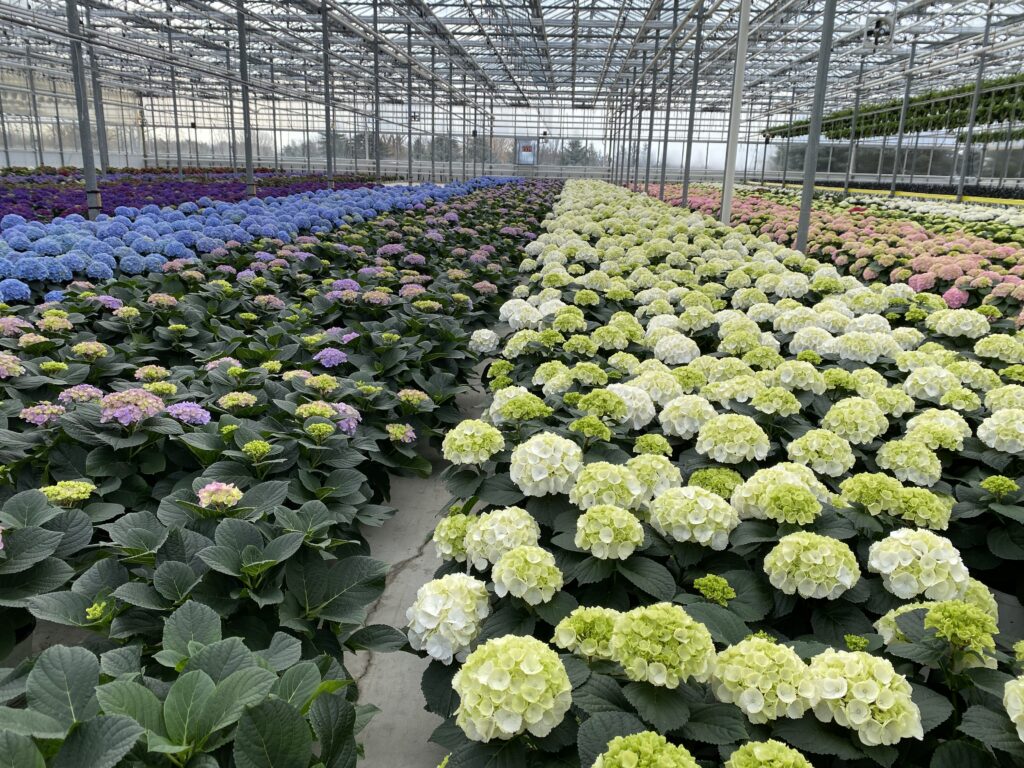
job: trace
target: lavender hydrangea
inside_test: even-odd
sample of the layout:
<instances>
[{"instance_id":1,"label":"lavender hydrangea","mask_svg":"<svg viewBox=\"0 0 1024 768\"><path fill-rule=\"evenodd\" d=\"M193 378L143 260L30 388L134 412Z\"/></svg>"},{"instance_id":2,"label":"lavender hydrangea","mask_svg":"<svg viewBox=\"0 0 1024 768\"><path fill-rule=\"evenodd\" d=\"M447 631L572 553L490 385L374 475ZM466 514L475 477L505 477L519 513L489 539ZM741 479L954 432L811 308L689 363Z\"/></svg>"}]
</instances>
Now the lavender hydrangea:
<instances>
[{"instance_id":1,"label":"lavender hydrangea","mask_svg":"<svg viewBox=\"0 0 1024 768\"><path fill-rule=\"evenodd\" d=\"M160 398L140 388L133 388L105 395L100 401L101 413L100 422L104 423L115 421L123 426L129 426L156 415L164 410L164 403Z\"/></svg>"}]
</instances>

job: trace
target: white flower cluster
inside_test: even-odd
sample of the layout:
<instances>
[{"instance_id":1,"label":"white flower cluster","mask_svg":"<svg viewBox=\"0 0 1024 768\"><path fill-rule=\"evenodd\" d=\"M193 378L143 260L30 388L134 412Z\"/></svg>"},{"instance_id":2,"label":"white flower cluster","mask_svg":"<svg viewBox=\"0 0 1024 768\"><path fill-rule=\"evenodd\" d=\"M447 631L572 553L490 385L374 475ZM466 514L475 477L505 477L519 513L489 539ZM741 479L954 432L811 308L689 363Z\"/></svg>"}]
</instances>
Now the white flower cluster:
<instances>
[{"instance_id":1,"label":"white flower cluster","mask_svg":"<svg viewBox=\"0 0 1024 768\"><path fill-rule=\"evenodd\" d=\"M415 650L424 650L431 657L447 664L465 652L479 633L481 623L489 614L489 599L486 584L466 574L451 574L427 583L418 590L415 602L406 612L409 642Z\"/></svg>"},{"instance_id":2,"label":"white flower cluster","mask_svg":"<svg viewBox=\"0 0 1024 768\"><path fill-rule=\"evenodd\" d=\"M879 541L874 542L869 548L868 567L870 571L880 574L886 589L901 599L910 600L922 595L930 600L950 600L961 596L967 587L969 574L958 551L949 540L928 530L898 529Z\"/></svg>"},{"instance_id":3,"label":"white flower cluster","mask_svg":"<svg viewBox=\"0 0 1024 768\"><path fill-rule=\"evenodd\" d=\"M577 476L575 484L569 492L569 500L585 511L597 505L613 505L628 509L637 507L645 493L645 487L628 466L612 464L608 462L594 462L584 466Z\"/></svg>"},{"instance_id":4,"label":"white flower cluster","mask_svg":"<svg viewBox=\"0 0 1024 768\"><path fill-rule=\"evenodd\" d=\"M535 435L519 445L512 451L510 474L512 480L527 496L540 496L569 492L583 463L582 449L573 441L551 433L543 432Z\"/></svg>"},{"instance_id":5,"label":"white flower cluster","mask_svg":"<svg viewBox=\"0 0 1024 768\"><path fill-rule=\"evenodd\" d=\"M811 469L801 464L782 463L769 467L760 469L733 491L730 501L741 518L770 519L778 522L805 525L814 521L822 510L822 503L829 500L829 491L815 476Z\"/></svg>"},{"instance_id":6,"label":"white flower cluster","mask_svg":"<svg viewBox=\"0 0 1024 768\"><path fill-rule=\"evenodd\" d=\"M833 538L805 531L800 531L782 537L764 559L764 569L772 585L786 594L799 593L801 597L834 600L857 583L861 575L854 552L843 542Z\"/></svg>"},{"instance_id":7,"label":"white flower cluster","mask_svg":"<svg viewBox=\"0 0 1024 768\"><path fill-rule=\"evenodd\" d=\"M597 505L590 508L578 518L574 542L576 546L589 552L598 559L627 559L643 543L644 537L643 527L639 519L627 510L613 505Z\"/></svg>"},{"instance_id":8,"label":"white flower cluster","mask_svg":"<svg viewBox=\"0 0 1024 768\"><path fill-rule=\"evenodd\" d=\"M649 517L652 527L662 535L679 542L694 542L720 551L727 548L731 531L740 523L738 512L731 505L715 493L696 486L688 486L681 488L671 488L654 499L649 508Z\"/></svg>"},{"instance_id":9,"label":"white flower cluster","mask_svg":"<svg viewBox=\"0 0 1024 768\"><path fill-rule=\"evenodd\" d=\"M539 525L527 511L517 507L509 507L485 513L473 518L467 527L465 539L465 548L468 560L477 570L484 570L491 564L496 563L501 556L515 547L527 545L537 545L540 533Z\"/></svg>"},{"instance_id":10,"label":"white flower cluster","mask_svg":"<svg viewBox=\"0 0 1024 768\"><path fill-rule=\"evenodd\" d=\"M711 688L718 700L738 706L752 723L764 723L783 717L798 718L817 701L817 686L808 667L790 647L759 636L753 635L718 654Z\"/></svg>"},{"instance_id":11,"label":"white flower cluster","mask_svg":"<svg viewBox=\"0 0 1024 768\"><path fill-rule=\"evenodd\" d=\"M752 418L738 414L723 414L711 418L700 427L697 437L696 450L700 453L708 456L721 463L733 464L753 460L762 460L767 456L770 445L769 437Z\"/></svg>"},{"instance_id":12,"label":"white flower cluster","mask_svg":"<svg viewBox=\"0 0 1024 768\"><path fill-rule=\"evenodd\" d=\"M563 575L555 563L554 556L548 551L541 547L533 545L521 545L510 549L500 556L493 566L492 575L496 595L501 598L508 594L522 599L530 605L536 605L550 601L563 585Z\"/></svg>"},{"instance_id":13,"label":"white flower cluster","mask_svg":"<svg viewBox=\"0 0 1024 768\"><path fill-rule=\"evenodd\" d=\"M717 415L716 410L706 398L698 395L686 394L673 399L664 406L658 417L665 434L677 436L685 440L692 438L704 424Z\"/></svg>"}]
</instances>

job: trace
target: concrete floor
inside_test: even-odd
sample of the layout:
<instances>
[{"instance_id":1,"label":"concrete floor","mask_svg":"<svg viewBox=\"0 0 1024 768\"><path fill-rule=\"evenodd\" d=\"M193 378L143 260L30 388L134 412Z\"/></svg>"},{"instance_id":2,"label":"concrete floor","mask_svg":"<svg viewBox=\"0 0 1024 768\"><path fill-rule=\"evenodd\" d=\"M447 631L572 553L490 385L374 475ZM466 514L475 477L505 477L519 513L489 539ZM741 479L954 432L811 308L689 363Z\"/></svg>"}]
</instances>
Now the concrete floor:
<instances>
[{"instance_id":1,"label":"concrete floor","mask_svg":"<svg viewBox=\"0 0 1024 768\"><path fill-rule=\"evenodd\" d=\"M442 719L425 711L420 682L428 661L408 653L360 653L347 661L348 668L358 682L361 702L373 704L381 709L358 738L365 751L365 759L360 761L360 768L435 768L448 753L428 739ZM430 540L435 526L443 515L449 496L438 476L446 464L440 457L428 456L435 467L431 478L392 478L391 504L398 509L397 514L378 528L363 529L373 557L386 561L391 565L384 593L370 613L367 624L381 623L404 629L406 610L412 603L420 586L431 579L440 562ZM465 418L477 417L487 397L482 393L473 393L458 400Z\"/></svg>"}]
</instances>

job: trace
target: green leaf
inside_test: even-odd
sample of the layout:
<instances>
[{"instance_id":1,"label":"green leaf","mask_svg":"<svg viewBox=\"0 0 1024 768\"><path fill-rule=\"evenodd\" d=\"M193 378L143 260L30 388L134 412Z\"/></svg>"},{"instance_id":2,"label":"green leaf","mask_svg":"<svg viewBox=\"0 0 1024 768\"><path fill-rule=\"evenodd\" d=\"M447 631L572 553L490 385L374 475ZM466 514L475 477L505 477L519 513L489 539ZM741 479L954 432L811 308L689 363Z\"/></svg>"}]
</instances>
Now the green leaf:
<instances>
[{"instance_id":1,"label":"green leaf","mask_svg":"<svg viewBox=\"0 0 1024 768\"><path fill-rule=\"evenodd\" d=\"M966 670L965 674L969 677L977 688L995 697L1001 701L1004 694L1005 684L1015 678L1011 675L1002 671L981 667Z\"/></svg>"},{"instance_id":2,"label":"green leaf","mask_svg":"<svg viewBox=\"0 0 1024 768\"><path fill-rule=\"evenodd\" d=\"M187 657L191 654L189 643L208 645L221 640L221 619L212 608L204 604L189 600L170 615L165 624L163 634L163 648L180 654Z\"/></svg>"},{"instance_id":3,"label":"green leaf","mask_svg":"<svg viewBox=\"0 0 1024 768\"><path fill-rule=\"evenodd\" d=\"M729 704L712 703L714 704L691 705L689 720L679 731L687 739L718 745L732 744L749 738L745 719L739 709Z\"/></svg>"},{"instance_id":4,"label":"green leaf","mask_svg":"<svg viewBox=\"0 0 1024 768\"><path fill-rule=\"evenodd\" d=\"M376 652L392 652L400 650L406 645L407 639L404 633L399 630L389 626L380 624L366 626L356 631L346 640L345 645L353 650L368 650Z\"/></svg>"},{"instance_id":5,"label":"green leaf","mask_svg":"<svg viewBox=\"0 0 1024 768\"><path fill-rule=\"evenodd\" d=\"M849 634L855 634L862 635L873 631L873 626L865 614L857 607L848 603L837 601L817 601L821 605L816 605L811 616L811 623L816 639L836 647L844 647L844 635Z\"/></svg>"},{"instance_id":6,"label":"green leaf","mask_svg":"<svg viewBox=\"0 0 1024 768\"><path fill-rule=\"evenodd\" d=\"M27 683L27 697L31 708L56 720L67 728L76 723L86 721L97 713L95 691L99 676L99 661L95 655L81 647L53 646L43 651L29 675Z\"/></svg>"},{"instance_id":7,"label":"green leaf","mask_svg":"<svg viewBox=\"0 0 1024 768\"><path fill-rule=\"evenodd\" d=\"M245 708L263 700L278 681L277 676L271 671L258 667L248 667L234 672L217 685L212 695L207 700L200 716L199 734L209 734L236 722Z\"/></svg>"},{"instance_id":8,"label":"green leaf","mask_svg":"<svg viewBox=\"0 0 1024 768\"><path fill-rule=\"evenodd\" d=\"M558 591L550 601L534 606L537 615L550 625L555 626L566 616L573 610L578 607L578 602L568 591Z\"/></svg>"},{"instance_id":9,"label":"green leaf","mask_svg":"<svg viewBox=\"0 0 1024 768\"><path fill-rule=\"evenodd\" d=\"M912 698L920 711L923 732L927 733L945 722L953 714L953 705L946 697L920 684L912 684Z\"/></svg>"},{"instance_id":10,"label":"green leaf","mask_svg":"<svg viewBox=\"0 0 1024 768\"><path fill-rule=\"evenodd\" d=\"M166 736L163 717L163 705L152 691L138 683L126 680L117 680L101 686L96 690L97 700L103 712L108 715L124 715L131 718L148 730Z\"/></svg>"},{"instance_id":11,"label":"green leaf","mask_svg":"<svg viewBox=\"0 0 1024 768\"><path fill-rule=\"evenodd\" d=\"M642 722L632 714L616 711L612 712L600 712L593 715L582 723L579 729L577 740L581 768L590 768L599 756L606 751L608 743L615 737L643 732L646 728Z\"/></svg>"},{"instance_id":12,"label":"green leaf","mask_svg":"<svg viewBox=\"0 0 1024 768\"><path fill-rule=\"evenodd\" d=\"M689 706L678 690L674 690L639 682L634 682L627 685L623 690L624 695L636 709L641 718L651 724L660 732L674 730L683 726L688 721L690 710Z\"/></svg>"},{"instance_id":13,"label":"green leaf","mask_svg":"<svg viewBox=\"0 0 1024 768\"><path fill-rule=\"evenodd\" d=\"M3 542L6 557L0 560L0 575L5 575L23 572L48 557L55 552L63 537L62 533L41 528L22 528L4 531Z\"/></svg>"},{"instance_id":14,"label":"green leaf","mask_svg":"<svg viewBox=\"0 0 1024 768\"><path fill-rule=\"evenodd\" d=\"M236 671L247 668L260 666L257 656L247 648L240 637L229 637L202 647L195 651L185 664L182 670L186 672L199 670L204 672L213 680L215 684L219 684Z\"/></svg>"},{"instance_id":15,"label":"green leaf","mask_svg":"<svg viewBox=\"0 0 1024 768\"><path fill-rule=\"evenodd\" d=\"M193 671L181 675L172 685L164 702L163 712L166 729L169 738L174 744L195 745L209 734L203 731L204 725L202 714L215 689L214 681L203 671Z\"/></svg>"},{"instance_id":16,"label":"green leaf","mask_svg":"<svg viewBox=\"0 0 1024 768\"><path fill-rule=\"evenodd\" d=\"M92 768L112 768L130 751L144 730L141 726L129 717L117 715L100 716L83 723L72 732L62 745L53 763L53 768L81 768L85 766Z\"/></svg>"},{"instance_id":17,"label":"green leaf","mask_svg":"<svg viewBox=\"0 0 1024 768\"><path fill-rule=\"evenodd\" d=\"M1006 752L1020 759L1024 759L1024 743L1020 739L1013 723L1004 712L997 712L980 705L973 705L964 714L958 729L962 732L976 739L988 747Z\"/></svg>"},{"instance_id":18,"label":"green leaf","mask_svg":"<svg viewBox=\"0 0 1024 768\"><path fill-rule=\"evenodd\" d=\"M459 697L452 687L451 682L454 675L458 670L457 665L447 665L435 660L428 665L421 679L421 689L424 696L426 711L444 718L452 717L459 703Z\"/></svg>"},{"instance_id":19,"label":"green leaf","mask_svg":"<svg viewBox=\"0 0 1024 768\"><path fill-rule=\"evenodd\" d=\"M321 682L321 674L319 668L312 661L303 661L285 671L273 686L272 691L274 695L301 710L307 701L313 696Z\"/></svg>"},{"instance_id":20,"label":"green leaf","mask_svg":"<svg viewBox=\"0 0 1024 768\"><path fill-rule=\"evenodd\" d=\"M175 603L183 602L195 586L200 580L190 566L183 562L175 561L169 561L159 564L153 574L153 586L158 593L165 598Z\"/></svg>"},{"instance_id":21,"label":"green leaf","mask_svg":"<svg viewBox=\"0 0 1024 768\"><path fill-rule=\"evenodd\" d=\"M0 730L0 768L45 768L45 760L33 741L28 736L5 730Z\"/></svg>"},{"instance_id":22,"label":"green leaf","mask_svg":"<svg viewBox=\"0 0 1024 768\"><path fill-rule=\"evenodd\" d=\"M588 679L573 692L573 703L587 713L593 715L603 712L630 711L631 705L616 680L610 676L597 673L592 673Z\"/></svg>"},{"instance_id":23,"label":"green leaf","mask_svg":"<svg viewBox=\"0 0 1024 768\"><path fill-rule=\"evenodd\" d=\"M297 709L278 699L268 699L260 704L245 711L238 724L235 734L233 757L237 768L308 768L312 752L312 736L308 725Z\"/></svg>"},{"instance_id":24,"label":"green leaf","mask_svg":"<svg viewBox=\"0 0 1024 768\"><path fill-rule=\"evenodd\" d=\"M516 504L524 499L524 494L508 476L496 475L485 479L476 493L483 502L497 506L507 506Z\"/></svg>"},{"instance_id":25,"label":"green leaf","mask_svg":"<svg viewBox=\"0 0 1024 768\"><path fill-rule=\"evenodd\" d=\"M448 768L523 768L526 764L527 755L525 746L521 740L513 739L505 741L497 741L488 743L470 742L463 743L452 752L448 764Z\"/></svg>"},{"instance_id":26,"label":"green leaf","mask_svg":"<svg viewBox=\"0 0 1024 768\"><path fill-rule=\"evenodd\" d=\"M64 737L68 729L56 719L40 712L29 709L19 709L3 706L0 710L0 734L8 733L44 739L59 739Z\"/></svg>"},{"instance_id":27,"label":"green leaf","mask_svg":"<svg viewBox=\"0 0 1024 768\"><path fill-rule=\"evenodd\" d=\"M991 755L985 750L966 740L959 740L955 741L949 741L939 744L933 753L929 768L990 768L995 765Z\"/></svg>"},{"instance_id":28,"label":"green leaf","mask_svg":"<svg viewBox=\"0 0 1024 768\"><path fill-rule=\"evenodd\" d=\"M772 608L772 589L766 581L750 571L733 570L721 574L730 584L738 595L729 602L728 609L745 621L754 622L762 620Z\"/></svg>"},{"instance_id":29,"label":"green leaf","mask_svg":"<svg viewBox=\"0 0 1024 768\"><path fill-rule=\"evenodd\" d=\"M617 571L639 589L661 601L671 601L678 590L674 579L668 569L651 559L644 557L638 557L634 556L617 564Z\"/></svg>"},{"instance_id":30,"label":"green leaf","mask_svg":"<svg viewBox=\"0 0 1024 768\"><path fill-rule=\"evenodd\" d=\"M615 564L611 561L588 556L578 563L572 570L571 578L575 580L578 584L583 585L599 582L610 577L615 571Z\"/></svg>"},{"instance_id":31,"label":"green leaf","mask_svg":"<svg viewBox=\"0 0 1024 768\"><path fill-rule=\"evenodd\" d=\"M355 768L357 759L357 749L354 732L356 715L354 707L340 695L319 696L313 703L309 712L309 719L320 746L320 759L326 768Z\"/></svg>"},{"instance_id":32,"label":"green leaf","mask_svg":"<svg viewBox=\"0 0 1024 768\"><path fill-rule=\"evenodd\" d=\"M76 626L83 626L89 623L85 615L86 609L92 604L92 600L87 596L75 592L65 591L41 595L31 598L28 602L29 610L37 619L63 625Z\"/></svg>"},{"instance_id":33,"label":"green leaf","mask_svg":"<svg viewBox=\"0 0 1024 768\"><path fill-rule=\"evenodd\" d=\"M0 576L0 607L27 607L30 598L56 590L71 578L75 572L71 566L56 557L49 557L23 572Z\"/></svg>"},{"instance_id":34,"label":"green leaf","mask_svg":"<svg viewBox=\"0 0 1024 768\"><path fill-rule=\"evenodd\" d=\"M862 756L861 750L852 745L846 733L827 727L809 714L798 720L777 720L773 729L773 737L780 739L803 751L818 754L832 755L846 760L856 760Z\"/></svg>"},{"instance_id":35,"label":"green leaf","mask_svg":"<svg viewBox=\"0 0 1024 768\"><path fill-rule=\"evenodd\" d=\"M126 675L141 675L141 657L142 649L141 645L135 644L116 648L102 654L100 659L101 674L114 678Z\"/></svg>"},{"instance_id":36,"label":"green leaf","mask_svg":"<svg viewBox=\"0 0 1024 768\"><path fill-rule=\"evenodd\" d=\"M727 644L736 644L751 634L751 629L729 609L716 604L700 602L684 606L685 611L694 619L706 625L712 636L717 642Z\"/></svg>"},{"instance_id":37,"label":"green leaf","mask_svg":"<svg viewBox=\"0 0 1024 768\"><path fill-rule=\"evenodd\" d=\"M257 653L274 672L281 672L298 662L301 657L301 641L294 637L282 632L275 632L267 649Z\"/></svg>"}]
</instances>

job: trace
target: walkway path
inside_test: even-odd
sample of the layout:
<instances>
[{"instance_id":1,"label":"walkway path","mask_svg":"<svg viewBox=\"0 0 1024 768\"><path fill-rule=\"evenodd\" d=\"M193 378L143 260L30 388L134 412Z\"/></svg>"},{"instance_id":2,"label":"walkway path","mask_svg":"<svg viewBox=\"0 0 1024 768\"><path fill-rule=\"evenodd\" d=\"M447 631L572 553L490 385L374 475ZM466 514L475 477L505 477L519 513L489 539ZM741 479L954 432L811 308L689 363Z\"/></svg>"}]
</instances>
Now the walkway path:
<instances>
[{"instance_id":1,"label":"walkway path","mask_svg":"<svg viewBox=\"0 0 1024 768\"><path fill-rule=\"evenodd\" d=\"M360 653L347 665L359 684L360 702L374 704L381 709L358 738L365 748L365 759L360 761L361 768L436 768L447 752L428 738L442 720L425 711L420 682L427 661L409 653ZM430 540L434 527L443 514L449 496L438 476L447 464L437 456L431 478L392 478L391 505L398 509L398 513L381 527L364 529L372 556L388 562L391 566L385 591L370 613L367 624L379 623L401 628L406 624L405 611L412 603L420 586L431 579L440 563ZM476 416L487 397L482 393L473 393L458 400L465 419Z\"/></svg>"}]
</instances>

